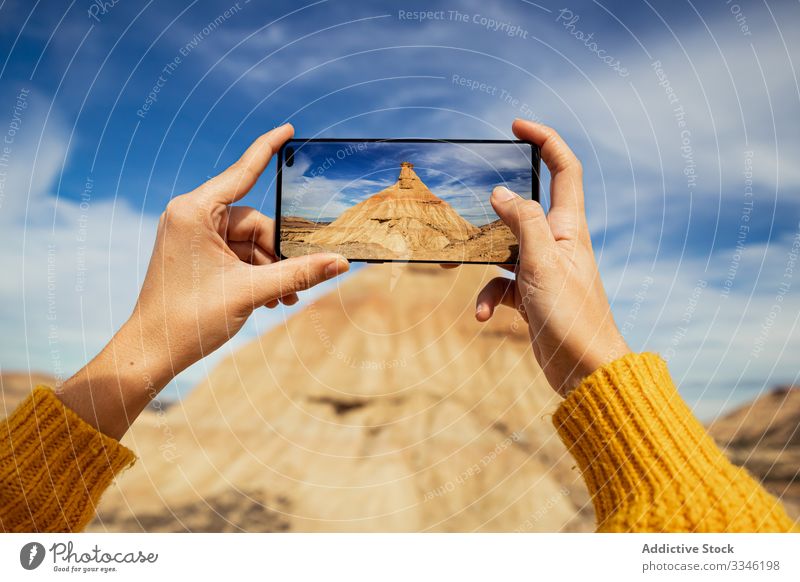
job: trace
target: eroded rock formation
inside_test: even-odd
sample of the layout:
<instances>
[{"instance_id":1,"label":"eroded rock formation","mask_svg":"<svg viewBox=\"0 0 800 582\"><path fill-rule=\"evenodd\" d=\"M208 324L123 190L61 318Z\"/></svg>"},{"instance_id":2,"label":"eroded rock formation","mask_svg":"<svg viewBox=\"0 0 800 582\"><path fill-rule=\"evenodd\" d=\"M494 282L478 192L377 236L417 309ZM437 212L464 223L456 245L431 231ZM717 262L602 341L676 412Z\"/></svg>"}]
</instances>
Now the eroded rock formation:
<instances>
[{"instance_id":1,"label":"eroded rock formation","mask_svg":"<svg viewBox=\"0 0 800 582\"><path fill-rule=\"evenodd\" d=\"M335 246L352 244L367 245L378 245L400 256L410 255L419 250L437 250L444 249L454 243L464 242L481 231L461 217L450 204L433 194L415 172L411 162L402 162L397 182L344 212L337 220L313 233L306 239L311 245Z\"/></svg>"}]
</instances>

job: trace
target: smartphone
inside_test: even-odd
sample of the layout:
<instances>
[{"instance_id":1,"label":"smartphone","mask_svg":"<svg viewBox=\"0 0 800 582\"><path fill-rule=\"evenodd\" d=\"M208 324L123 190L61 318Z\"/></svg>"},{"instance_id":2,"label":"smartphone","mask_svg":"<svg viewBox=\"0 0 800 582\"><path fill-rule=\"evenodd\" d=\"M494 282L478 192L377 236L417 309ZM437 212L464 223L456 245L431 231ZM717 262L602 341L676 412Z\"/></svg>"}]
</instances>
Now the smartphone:
<instances>
[{"instance_id":1,"label":"smartphone","mask_svg":"<svg viewBox=\"0 0 800 582\"><path fill-rule=\"evenodd\" d=\"M539 201L539 147L527 142L511 140L367 139L292 139L279 150L277 164L275 249L282 259L317 252L337 252L351 261L481 264L508 264L517 262L518 244L512 232L496 215L489 200L492 189L498 185L504 185L518 194Z\"/></svg>"}]
</instances>

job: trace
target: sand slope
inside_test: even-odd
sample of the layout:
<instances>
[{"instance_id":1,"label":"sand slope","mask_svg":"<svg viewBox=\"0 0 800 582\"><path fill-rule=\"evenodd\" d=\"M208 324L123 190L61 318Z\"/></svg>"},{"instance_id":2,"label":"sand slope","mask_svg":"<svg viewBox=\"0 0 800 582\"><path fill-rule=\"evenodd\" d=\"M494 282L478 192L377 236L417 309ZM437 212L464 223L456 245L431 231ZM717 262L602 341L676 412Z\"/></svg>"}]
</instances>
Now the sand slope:
<instances>
[{"instance_id":1,"label":"sand slope","mask_svg":"<svg viewBox=\"0 0 800 582\"><path fill-rule=\"evenodd\" d=\"M4 372L0 374L0 418L7 416L14 408L19 403L28 396L35 386L40 384L46 386L55 387L56 381L54 377L43 373L33 372Z\"/></svg>"},{"instance_id":2,"label":"sand slope","mask_svg":"<svg viewBox=\"0 0 800 582\"><path fill-rule=\"evenodd\" d=\"M136 425L125 440L142 458L104 498L94 529L224 531L357 531L590 530L594 518L582 481L548 421L558 401L544 380L530 350L526 327L509 311L483 327L474 321L474 297L481 283L498 272L492 267L463 267L449 272L435 267L368 266L331 293L222 363L185 401Z\"/></svg>"},{"instance_id":3,"label":"sand slope","mask_svg":"<svg viewBox=\"0 0 800 582\"><path fill-rule=\"evenodd\" d=\"M331 223L315 223L297 216L282 216L280 227L280 251L285 257L323 251L338 252L351 259L375 259L486 262L512 262L516 260L518 246L512 232L499 220L479 228L463 218L450 204L435 195L418 176L409 162L402 162L398 179L393 185L371 196L348 209Z\"/></svg>"},{"instance_id":4,"label":"sand slope","mask_svg":"<svg viewBox=\"0 0 800 582\"><path fill-rule=\"evenodd\" d=\"M189 398L164 410L151 406L124 440L141 458L104 497L98 519L89 528L96 531L248 531L587 530L593 528L593 514L581 481L549 425L548 413L557 405L533 360L524 327L507 310L486 327L473 322L474 290L496 271L490 267L463 267L456 270L390 265L364 269L330 294L221 364ZM791 515L800 518L800 388L779 388L715 421L709 430L734 462L745 466L784 500ZM9 411L38 383L53 384L53 379L42 374L2 373L2 410Z\"/></svg>"},{"instance_id":5,"label":"sand slope","mask_svg":"<svg viewBox=\"0 0 800 582\"><path fill-rule=\"evenodd\" d=\"M790 514L796 519L800 519L800 387L780 387L770 392L718 419L709 426L709 431L733 462L745 467L759 479L774 494L782 498Z\"/></svg>"},{"instance_id":6,"label":"sand slope","mask_svg":"<svg viewBox=\"0 0 800 582\"><path fill-rule=\"evenodd\" d=\"M448 203L434 195L416 174L411 163L403 161L396 183L350 208L329 225L313 233L308 239L310 244L341 245L349 243L377 244L396 254L410 256L415 250L437 250L445 248L452 242L465 240L478 232L478 228L462 218Z\"/></svg>"}]
</instances>

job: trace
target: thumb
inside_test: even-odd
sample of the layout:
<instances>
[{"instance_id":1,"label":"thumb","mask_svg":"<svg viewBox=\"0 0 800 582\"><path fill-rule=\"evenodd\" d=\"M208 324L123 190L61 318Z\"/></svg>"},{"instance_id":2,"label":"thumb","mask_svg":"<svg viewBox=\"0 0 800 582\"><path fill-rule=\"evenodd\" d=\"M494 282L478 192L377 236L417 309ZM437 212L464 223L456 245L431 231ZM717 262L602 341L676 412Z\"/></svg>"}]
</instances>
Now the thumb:
<instances>
[{"instance_id":1,"label":"thumb","mask_svg":"<svg viewBox=\"0 0 800 582\"><path fill-rule=\"evenodd\" d=\"M504 186L498 186L492 191L491 202L494 209L503 222L508 226L515 236L523 249L529 244L548 244L555 240L550 229L547 217L542 207L537 201L524 199Z\"/></svg>"},{"instance_id":2,"label":"thumb","mask_svg":"<svg viewBox=\"0 0 800 582\"><path fill-rule=\"evenodd\" d=\"M332 253L317 253L308 255L286 259L267 265L251 267L250 272L252 287L252 299L254 305L262 305L293 293L303 291L349 270L349 262L343 256Z\"/></svg>"}]
</instances>

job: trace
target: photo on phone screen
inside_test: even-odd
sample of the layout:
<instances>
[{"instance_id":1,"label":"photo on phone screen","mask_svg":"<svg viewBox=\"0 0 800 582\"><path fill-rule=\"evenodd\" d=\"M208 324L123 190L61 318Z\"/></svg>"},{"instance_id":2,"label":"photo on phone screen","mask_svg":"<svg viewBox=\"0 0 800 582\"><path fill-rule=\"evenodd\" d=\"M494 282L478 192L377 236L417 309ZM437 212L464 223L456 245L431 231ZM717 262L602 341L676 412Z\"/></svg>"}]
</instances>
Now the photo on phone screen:
<instances>
[{"instance_id":1,"label":"photo on phone screen","mask_svg":"<svg viewBox=\"0 0 800 582\"><path fill-rule=\"evenodd\" d=\"M386 261L478 263L512 263L517 260L518 244L513 234L494 212L489 200L492 188L502 184L522 196L538 200L539 151L534 145L518 141L414 140L291 140L280 150L278 162L276 245L282 257L292 257L318 252L337 252L352 261Z\"/></svg>"}]
</instances>

